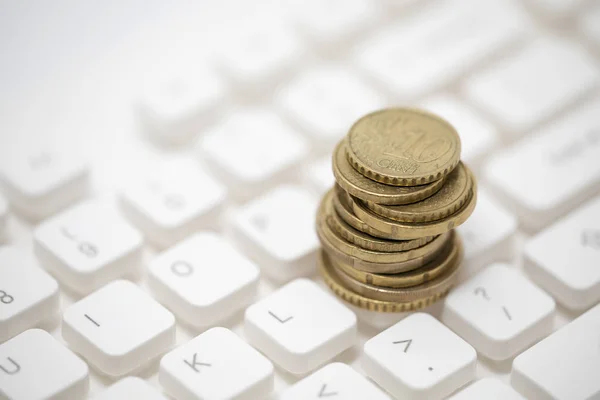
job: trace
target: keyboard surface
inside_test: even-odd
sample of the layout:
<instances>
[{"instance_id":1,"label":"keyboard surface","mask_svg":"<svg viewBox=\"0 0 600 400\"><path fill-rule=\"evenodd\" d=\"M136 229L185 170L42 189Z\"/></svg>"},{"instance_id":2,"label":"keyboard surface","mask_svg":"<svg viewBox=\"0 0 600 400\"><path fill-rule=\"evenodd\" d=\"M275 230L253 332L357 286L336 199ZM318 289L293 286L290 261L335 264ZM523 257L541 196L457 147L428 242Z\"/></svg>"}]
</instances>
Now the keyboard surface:
<instances>
[{"instance_id":1,"label":"keyboard surface","mask_svg":"<svg viewBox=\"0 0 600 400\"><path fill-rule=\"evenodd\" d=\"M0 109L0 399L276 399L511 398L586 399L600 397L600 60L600 1L596 0L358 0L166 2L134 0L95 5L65 0L63 8L42 1L0 3ZM462 156L478 177L479 202L470 220L458 229L466 250L459 283L447 298L418 314L377 314L336 300L315 270L319 243L313 225L320 197L334 184L330 161L334 145L356 119L373 109L395 105L421 105L448 119L462 136Z\"/></svg>"}]
</instances>

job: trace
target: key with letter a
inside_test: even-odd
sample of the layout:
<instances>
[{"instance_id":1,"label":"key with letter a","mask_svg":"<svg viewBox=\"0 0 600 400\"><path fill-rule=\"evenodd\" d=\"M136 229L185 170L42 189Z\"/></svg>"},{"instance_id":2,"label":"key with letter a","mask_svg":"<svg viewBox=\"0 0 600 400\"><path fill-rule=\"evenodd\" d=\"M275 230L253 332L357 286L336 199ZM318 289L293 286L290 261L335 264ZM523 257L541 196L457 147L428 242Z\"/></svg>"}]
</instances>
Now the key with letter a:
<instances>
[{"instance_id":1,"label":"key with letter a","mask_svg":"<svg viewBox=\"0 0 600 400\"><path fill-rule=\"evenodd\" d=\"M22 333L6 342L0 345L0 398L14 400L83 400L88 392L88 366L79 358L45 331L37 329L32 329Z\"/></svg>"}]
</instances>

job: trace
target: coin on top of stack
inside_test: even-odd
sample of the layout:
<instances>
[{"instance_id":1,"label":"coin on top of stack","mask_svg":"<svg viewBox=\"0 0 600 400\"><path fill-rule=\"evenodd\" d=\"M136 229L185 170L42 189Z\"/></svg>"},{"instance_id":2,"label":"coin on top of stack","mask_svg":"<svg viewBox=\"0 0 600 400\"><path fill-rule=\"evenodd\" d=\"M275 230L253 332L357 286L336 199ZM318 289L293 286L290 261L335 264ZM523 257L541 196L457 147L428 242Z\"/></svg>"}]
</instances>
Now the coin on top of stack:
<instances>
[{"instance_id":1,"label":"coin on top of stack","mask_svg":"<svg viewBox=\"0 0 600 400\"><path fill-rule=\"evenodd\" d=\"M336 184L323 198L317 216L317 232L323 248L320 255L320 270L326 283L338 296L359 307L382 312L403 312L423 308L444 297L455 283L463 255L461 240L454 228L466 221L475 207L477 194L475 177L466 165L460 161L461 142L458 133L448 122L429 112L408 108L393 108L373 112L358 120L334 150L332 166Z\"/></svg>"}]
</instances>

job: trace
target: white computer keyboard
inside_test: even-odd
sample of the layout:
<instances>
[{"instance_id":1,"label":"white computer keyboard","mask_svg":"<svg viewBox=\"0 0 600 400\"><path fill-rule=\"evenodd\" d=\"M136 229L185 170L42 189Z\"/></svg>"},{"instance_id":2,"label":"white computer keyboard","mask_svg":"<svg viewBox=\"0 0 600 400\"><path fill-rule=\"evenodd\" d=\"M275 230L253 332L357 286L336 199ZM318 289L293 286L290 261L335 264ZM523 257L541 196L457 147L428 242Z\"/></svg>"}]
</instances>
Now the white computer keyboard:
<instances>
[{"instance_id":1,"label":"white computer keyboard","mask_svg":"<svg viewBox=\"0 0 600 400\"><path fill-rule=\"evenodd\" d=\"M595 0L378 0L331 0L254 2L226 1L209 3L116 2L102 5L0 5L0 50L3 60L0 106L0 398L126 400L136 399L381 400L392 398L517 399L587 399L600 397L600 10ZM319 244L313 227L319 197L332 185L331 150L353 121L370 110L397 104L421 105L447 118L459 131L463 145L462 157L476 172L480 188L475 214L459 229L466 248L460 283L447 298L421 313L405 315L373 313L336 300L314 271Z\"/></svg>"}]
</instances>

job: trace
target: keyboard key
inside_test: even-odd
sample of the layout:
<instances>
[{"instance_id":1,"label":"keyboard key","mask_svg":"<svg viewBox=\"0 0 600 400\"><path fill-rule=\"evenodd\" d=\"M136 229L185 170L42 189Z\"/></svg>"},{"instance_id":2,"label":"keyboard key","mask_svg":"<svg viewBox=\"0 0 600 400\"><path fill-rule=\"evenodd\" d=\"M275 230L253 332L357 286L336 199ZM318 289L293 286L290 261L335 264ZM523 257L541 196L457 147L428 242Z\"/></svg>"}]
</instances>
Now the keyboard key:
<instances>
[{"instance_id":1,"label":"keyboard key","mask_svg":"<svg viewBox=\"0 0 600 400\"><path fill-rule=\"evenodd\" d=\"M168 75L149 80L151 84L145 87L137 106L139 115L149 135L160 144L182 144L190 142L200 131L203 125L212 118L219 108L224 99L226 91L226 86L222 79L213 71L206 67L195 65L193 69L189 68L184 71L173 71Z\"/></svg>"},{"instance_id":2,"label":"keyboard key","mask_svg":"<svg viewBox=\"0 0 600 400\"><path fill-rule=\"evenodd\" d=\"M428 4L396 24L377 33L362 44L356 54L357 64L367 73L378 81L382 87L389 88L398 96L410 98L431 90L461 75L478 62L499 50L529 29L530 23L512 2L498 0L482 2L474 0L446 0Z\"/></svg>"},{"instance_id":3,"label":"keyboard key","mask_svg":"<svg viewBox=\"0 0 600 400\"><path fill-rule=\"evenodd\" d=\"M331 156L327 155L308 165L304 171L304 180L307 185L312 187L319 195L323 195L327 191L332 188L335 183L335 181L332 170Z\"/></svg>"},{"instance_id":4,"label":"keyboard key","mask_svg":"<svg viewBox=\"0 0 600 400\"><path fill-rule=\"evenodd\" d=\"M579 27L581 32L598 45L600 45L600 4L597 4L589 10L582 14L579 20Z\"/></svg>"},{"instance_id":5,"label":"keyboard key","mask_svg":"<svg viewBox=\"0 0 600 400\"><path fill-rule=\"evenodd\" d=\"M206 161L214 175L219 178L229 187L231 194L241 199L247 199L261 192L280 181L287 181L294 172L294 166L307 155L308 148L305 140L289 127L275 114L265 110L255 109L247 109L232 114L224 120L221 124L205 134L200 145L201 155Z\"/></svg>"},{"instance_id":6,"label":"keyboard key","mask_svg":"<svg viewBox=\"0 0 600 400\"><path fill-rule=\"evenodd\" d=\"M441 399L472 380L475 376L476 352L470 345L430 315L423 313L415 313L382 332L365 343L362 365L367 375L387 391L397 398L430 399Z\"/></svg>"},{"instance_id":7,"label":"keyboard key","mask_svg":"<svg viewBox=\"0 0 600 400\"><path fill-rule=\"evenodd\" d=\"M600 317L600 304L596 306L520 355L514 360L511 375L511 383L514 388L527 398L535 399L542 398L549 398L562 400L593 399L600 397L600 380L597 375L600 370L600 351L599 347Z\"/></svg>"},{"instance_id":8,"label":"keyboard key","mask_svg":"<svg viewBox=\"0 0 600 400\"><path fill-rule=\"evenodd\" d=\"M281 88L276 99L276 104L308 134L314 139L316 145L321 146L325 145L331 146L344 136L353 122L367 113L383 107L386 102L382 95L368 85L349 69L341 66L327 65L304 72L293 79L288 85Z\"/></svg>"},{"instance_id":9,"label":"keyboard key","mask_svg":"<svg viewBox=\"0 0 600 400\"><path fill-rule=\"evenodd\" d=\"M244 327L245 335L248 341L284 369L294 374L304 374L318 367L353 345L356 339L356 317L352 312L310 280L304 279L296 279L251 306L246 310Z\"/></svg>"},{"instance_id":10,"label":"keyboard key","mask_svg":"<svg viewBox=\"0 0 600 400\"><path fill-rule=\"evenodd\" d=\"M229 228L236 243L259 265L263 272L273 279L283 282L301 276L305 276L314 272L316 263L316 254L319 247L319 243L314 228L314 219L318 206L317 196L305 189L290 185L284 185L276 188L229 214Z\"/></svg>"},{"instance_id":11,"label":"keyboard key","mask_svg":"<svg viewBox=\"0 0 600 400\"><path fill-rule=\"evenodd\" d=\"M86 294L117 278L137 273L142 261L142 236L122 219L110 205L97 201L88 201L76 205L38 225L34 232L34 251L41 265L57 277L59 281L77 293Z\"/></svg>"},{"instance_id":12,"label":"keyboard key","mask_svg":"<svg viewBox=\"0 0 600 400\"><path fill-rule=\"evenodd\" d=\"M87 394L89 385L88 367L84 362L45 331L37 329L30 329L0 345L0 398L23 400L64 399L75 400L84 399Z\"/></svg>"},{"instance_id":13,"label":"keyboard key","mask_svg":"<svg viewBox=\"0 0 600 400\"><path fill-rule=\"evenodd\" d=\"M160 364L159 381L169 395L178 399L199 399L246 400L263 399L272 391L274 379L272 363L266 358L228 329L220 327L216 327L207 331L169 353L163 357Z\"/></svg>"},{"instance_id":14,"label":"keyboard key","mask_svg":"<svg viewBox=\"0 0 600 400\"><path fill-rule=\"evenodd\" d=\"M599 74L597 66L581 46L560 37L549 37L535 40L516 53L473 77L466 83L465 91L468 98L496 117L514 133L523 133L537 123L550 117L556 112L572 103L583 95L598 82Z\"/></svg>"},{"instance_id":15,"label":"keyboard key","mask_svg":"<svg viewBox=\"0 0 600 400\"><path fill-rule=\"evenodd\" d=\"M198 327L206 327L215 325L251 303L256 295L259 273L258 268L224 239L215 233L203 232L194 235L158 256L149 266L149 283L157 299L189 324Z\"/></svg>"},{"instance_id":16,"label":"keyboard key","mask_svg":"<svg viewBox=\"0 0 600 400\"><path fill-rule=\"evenodd\" d=\"M529 240L525 247L525 268L534 281L554 296L558 302L570 309L583 310L595 304L600 301L600 242L600 196L596 198L554 224Z\"/></svg>"},{"instance_id":17,"label":"keyboard key","mask_svg":"<svg viewBox=\"0 0 600 400\"><path fill-rule=\"evenodd\" d=\"M128 281L118 280L107 285L70 306L65 311L63 317L62 336L76 352L82 355L101 372L109 376L120 376L136 370L166 351L175 343L175 320L172 314L146 294L136 285Z\"/></svg>"},{"instance_id":18,"label":"keyboard key","mask_svg":"<svg viewBox=\"0 0 600 400\"><path fill-rule=\"evenodd\" d=\"M0 247L0 343L20 333L57 314L59 309L58 283L44 271L34 265L34 261L26 255L11 247Z\"/></svg>"},{"instance_id":19,"label":"keyboard key","mask_svg":"<svg viewBox=\"0 0 600 400\"><path fill-rule=\"evenodd\" d=\"M225 188L209 176L193 160L179 160L163 164L154 170L149 171L147 175L128 185L123 191L121 195L122 204L126 215L136 227L140 229L151 242L161 248L167 247L182 240L198 230L208 227L216 227L225 197Z\"/></svg>"},{"instance_id":20,"label":"keyboard key","mask_svg":"<svg viewBox=\"0 0 600 400\"><path fill-rule=\"evenodd\" d=\"M42 219L57 212L83 197L87 191L88 173L88 167L78 154L71 152L67 146L62 148L57 146L49 147L32 145L32 148L17 148L3 154L2 166L0 170L0 180L4 188L4 193L12 208L27 218L34 220Z\"/></svg>"},{"instance_id":21,"label":"keyboard key","mask_svg":"<svg viewBox=\"0 0 600 400\"><path fill-rule=\"evenodd\" d=\"M0 195L0 240L2 240L3 239L5 235L8 216L8 206L5 200L1 194Z\"/></svg>"},{"instance_id":22,"label":"keyboard key","mask_svg":"<svg viewBox=\"0 0 600 400\"><path fill-rule=\"evenodd\" d=\"M390 400L390 398L380 389L349 366L342 363L331 363L295 384L281 395L280 400L301 400L327 398L331 397L336 400Z\"/></svg>"},{"instance_id":23,"label":"keyboard key","mask_svg":"<svg viewBox=\"0 0 600 400\"><path fill-rule=\"evenodd\" d=\"M163 395L143 380L137 377L126 377L114 384L97 396L93 397L93 400L133 400L137 399L144 400L168 400Z\"/></svg>"},{"instance_id":24,"label":"keyboard key","mask_svg":"<svg viewBox=\"0 0 600 400\"><path fill-rule=\"evenodd\" d=\"M538 230L567 213L574 207L595 193L600 183L600 123L597 116L600 111L600 97L579 108L574 112L513 145L495 156L485 165L484 172L485 177L518 215L524 227L529 230ZM560 190L556 190L556 184L560 182Z\"/></svg>"},{"instance_id":25,"label":"keyboard key","mask_svg":"<svg viewBox=\"0 0 600 400\"><path fill-rule=\"evenodd\" d=\"M276 84L284 73L296 64L304 49L299 39L282 15L272 14L262 17L255 14L250 18L232 21L231 26L219 39L221 43L217 48L217 54L220 66L225 74L237 83L247 85L250 90L252 86L263 91L270 85Z\"/></svg>"},{"instance_id":26,"label":"keyboard key","mask_svg":"<svg viewBox=\"0 0 600 400\"><path fill-rule=\"evenodd\" d=\"M449 95L438 95L422 101L422 106L426 109L441 116L453 125L460 134L461 142L461 158L470 164L477 163L497 145L498 141L498 134L496 128L489 122L477 114L468 106L456 98Z\"/></svg>"},{"instance_id":27,"label":"keyboard key","mask_svg":"<svg viewBox=\"0 0 600 400\"><path fill-rule=\"evenodd\" d=\"M449 400L478 400L482 399L491 400L527 400L513 389L496 379L490 378L486 378L477 381L448 399Z\"/></svg>"},{"instance_id":28,"label":"keyboard key","mask_svg":"<svg viewBox=\"0 0 600 400\"><path fill-rule=\"evenodd\" d=\"M496 261L510 261L514 252L514 241L517 230L517 219L497 202L486 189L479 187L476 207L472 215L464 224L457 228L463 241L464 249L464 262L460 274L461 278L467 278L482 267Z\"/></svg>"},{"instance_id":29,"label":"keyboard key","mask_svg":"<svg viewBox=\"0 0 600 400\"><path fill-rule=\"evenodd\" d=\"M493 360L504 360L514 356L545 336L552 332L555 304L553 299L509 266L502 264L493 264L450 292L446 300L442 318L444 323L475 347L478 352Z\"/></svg>"},{"instance_id":30,"label":"keyboard key","mask_svg":"<svg viewBox=\"0 0 600 400\"><path fill-rule=\"evenodd\" d=\"M300 0L296 0L293 4L292 15L300 30L317 43L338 43L342 40L362 31L374 23L379 15L379 10L374 2L366 0L352 0L348 1L340 0L312 0L308 1Z\"/></svg>"}]
</instances>

